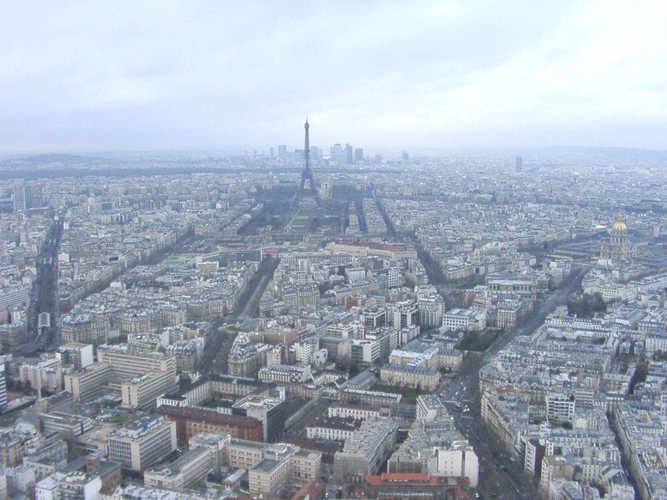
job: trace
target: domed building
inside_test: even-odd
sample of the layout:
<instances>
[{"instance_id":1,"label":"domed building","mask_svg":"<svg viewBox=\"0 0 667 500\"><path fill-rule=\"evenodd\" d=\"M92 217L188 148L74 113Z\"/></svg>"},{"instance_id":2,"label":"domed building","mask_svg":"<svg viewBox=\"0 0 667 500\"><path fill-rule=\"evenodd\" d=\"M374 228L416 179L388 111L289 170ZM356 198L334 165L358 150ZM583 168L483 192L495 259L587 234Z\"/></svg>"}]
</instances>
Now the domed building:
<instances>
[{"instance_id":1,"label":"domed building","mask_svg":"<svg viewBox=\"0 0 667 500\"><path fill-rule=\"evenodd\" d=\"M616 220L612 227L611 234L609 241L603 242L601 245L600 257L604 259L611 259L612 261L625 260L635 257L636 253L636 247L629 242L627 226L626 226L623 213L619 210Z\"/></svg>"}]
</instances>

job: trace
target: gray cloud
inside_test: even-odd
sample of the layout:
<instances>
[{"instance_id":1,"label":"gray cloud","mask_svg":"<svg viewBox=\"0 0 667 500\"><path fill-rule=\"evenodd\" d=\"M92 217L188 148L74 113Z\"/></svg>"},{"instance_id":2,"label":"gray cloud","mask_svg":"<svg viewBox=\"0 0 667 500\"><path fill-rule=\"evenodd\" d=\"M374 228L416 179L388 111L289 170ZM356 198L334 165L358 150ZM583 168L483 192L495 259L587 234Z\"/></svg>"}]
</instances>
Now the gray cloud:
<instances>
[{"instance_id":1,"label":"gray cloud","mask_svg":"<svg viewBox=\"0 0 667 500\"><path fill-rule=\"evenodd\" d=\"M662 28L667 24L667 7L661 2L279 2L161 2L5 3L0 14L0 126L2 152L114 150L265 148L280 142L298 146L303 116L311 115L313 142L322 145L343 141L376 148L528 147L561 144L666 148L667 114L667 45Z\"/></svg>"}]
</instances>

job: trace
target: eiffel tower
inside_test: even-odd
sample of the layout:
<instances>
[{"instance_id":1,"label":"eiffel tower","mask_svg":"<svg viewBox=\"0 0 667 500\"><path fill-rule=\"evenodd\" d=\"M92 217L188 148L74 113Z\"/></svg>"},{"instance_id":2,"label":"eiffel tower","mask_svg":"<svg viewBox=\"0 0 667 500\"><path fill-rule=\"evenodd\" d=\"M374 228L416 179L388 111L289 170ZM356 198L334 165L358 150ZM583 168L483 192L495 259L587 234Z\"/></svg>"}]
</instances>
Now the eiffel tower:
<instances>
[{"instance_id":1,"label":"eiffel tower","mask_svg":"<svg viewBox=\"0 0 667 500\"><path fill-rule=\"evenodd\" d=\"M320 197L314 182L312 170L310 164L309 135L309 124L307 118L304 126L305 130L304 164L304 168L301 176L300 185L294 197L294 205L298 205L299 201L305 198L313 198L319 206L320 204ZM308 182L308 188L306 188L306 182Z\"/></svg>"}]
</instances>

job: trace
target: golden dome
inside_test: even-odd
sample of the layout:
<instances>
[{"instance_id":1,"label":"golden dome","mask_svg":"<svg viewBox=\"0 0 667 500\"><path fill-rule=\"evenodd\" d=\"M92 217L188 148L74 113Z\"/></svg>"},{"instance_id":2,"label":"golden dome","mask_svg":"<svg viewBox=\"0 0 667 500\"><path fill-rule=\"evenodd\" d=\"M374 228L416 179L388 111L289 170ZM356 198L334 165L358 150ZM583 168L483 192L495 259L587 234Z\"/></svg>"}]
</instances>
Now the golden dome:
<instances>
[{"instance_id":1,"label":"golden dome","mask_svg":"<svg viewBox=\"0 0 667 500\"><path fill-rule=\"evenodd\" d=\"M627 227L625 223L624 222L624 216L621 210L619 210L616 220L612 227L612 231L615 232L623 232L627 231Z\"/></svg>"}]
</instances>

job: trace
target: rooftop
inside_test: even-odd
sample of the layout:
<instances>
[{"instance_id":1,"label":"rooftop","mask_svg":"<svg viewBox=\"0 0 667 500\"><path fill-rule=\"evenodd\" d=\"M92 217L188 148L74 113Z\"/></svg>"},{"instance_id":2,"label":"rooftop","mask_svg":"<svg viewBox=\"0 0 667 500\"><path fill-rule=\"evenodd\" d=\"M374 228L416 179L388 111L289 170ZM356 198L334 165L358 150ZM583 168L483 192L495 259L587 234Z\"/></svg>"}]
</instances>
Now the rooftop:
<instances>
[{"instance_id":1,"label":"rooftop","mask_svg":"<svg viewBox=\"0 0 667 500\"><path fill-rule=\"evenodd\" d=\"M269 472L279 466L281 462L270 458L265 458L253 466L251 470L254 470L264 472Z\"/></svg>"},{"instance_id":2,"label":"rooftop","mask_svg":"<svg viewBox=\"0 0 667 500\"><path fill-rule=\"evenodd\" d=\"M250 417L220 413L214 410L192 407L178 407L163 405L158 408L158 413L170 417L180 417L188 419L194 419L222 425L232 425L245 428L252 428L262 425L260 421Z\"/></svg>"}]
</instances>

